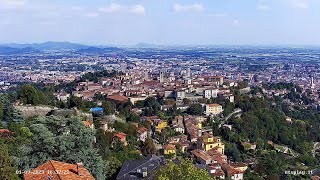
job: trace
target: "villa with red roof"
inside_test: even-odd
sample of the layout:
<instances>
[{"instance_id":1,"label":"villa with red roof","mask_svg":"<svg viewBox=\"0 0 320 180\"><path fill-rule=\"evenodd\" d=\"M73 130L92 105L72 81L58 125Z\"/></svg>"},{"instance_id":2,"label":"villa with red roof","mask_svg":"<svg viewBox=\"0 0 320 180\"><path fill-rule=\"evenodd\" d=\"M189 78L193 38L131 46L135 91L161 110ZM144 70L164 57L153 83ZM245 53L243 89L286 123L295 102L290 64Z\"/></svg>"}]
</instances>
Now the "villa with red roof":
<instances>
[{"instance_id":1,"label":"villa with red roof","mask_svg":"<svg viewBox=\"0 0 320 180\"><path fill-rule=\"evenodd\" d=\"M119 133L115 133L113 137L113 142L114 144L117 140L121 142L126 146L127 144L126 138L126 134L122 132L117 132Z\"/></svg>"},{"instance_id":2,"label":"villa with red roof","mask_svg":"<svg viewBox=\"0 0 320 180\"><path fill-rule=\"evenodd\" d=\"M11 130L5 129L0 129L0 138L9 138L14 136L14 132L9 131Z\"/></svg>"},{"instance_id":3,"label":"villa with red roof","mask_svg":"<svg viewBox=\"0 0 320 180\"><path fill-rule=\"evenodd\" d=\"M128 102L128 98L125 96L120 95L118 94L114 94L116 95L111 95L106 98L112 101L115 101L120 103L124 103Z\"/></svg>"}]
</instances>

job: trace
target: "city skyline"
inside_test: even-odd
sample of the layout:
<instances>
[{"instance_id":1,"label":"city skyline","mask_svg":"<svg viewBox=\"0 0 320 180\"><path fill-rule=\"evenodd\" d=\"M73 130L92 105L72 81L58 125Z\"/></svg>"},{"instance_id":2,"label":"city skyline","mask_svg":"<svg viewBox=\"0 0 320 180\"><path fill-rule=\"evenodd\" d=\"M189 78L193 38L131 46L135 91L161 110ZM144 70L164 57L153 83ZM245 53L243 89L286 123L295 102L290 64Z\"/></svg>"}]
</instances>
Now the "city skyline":
<instances>
[{"instance_id":1,"label":"city skyline","mask_svg":"<svg viewBox=\"0 0 320 180\"><path fill-rule=\"evenodd\" d=\"M0 0L0 32L2 36L0 43L38 43L50 41L65 41L93 45L134 45L140 43L163 45L320 45L320 38L318 34L320 27L316 22L320 15L316 12L320 7L320 1L314 0L264 0L255 0L243 2L238 2L234 0L220 1L198 0L177 1L161 0L150 1L144 0L118 0L70 1L66 2L60 0L56 1L24 0Z\"/></svg>"}]
</instances>

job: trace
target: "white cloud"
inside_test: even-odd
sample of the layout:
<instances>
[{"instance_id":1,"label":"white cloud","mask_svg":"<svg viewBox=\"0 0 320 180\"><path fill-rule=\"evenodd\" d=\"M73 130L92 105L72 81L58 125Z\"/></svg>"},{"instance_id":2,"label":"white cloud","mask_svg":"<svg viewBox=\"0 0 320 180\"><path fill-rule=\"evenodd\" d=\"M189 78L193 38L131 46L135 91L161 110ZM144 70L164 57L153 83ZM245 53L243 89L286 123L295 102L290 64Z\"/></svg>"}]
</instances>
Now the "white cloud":
<instances>
[{"instance_id":1,"label":"white cloud","mask_svg":"<svg viewBox=\"0 0 320 180\"><path fill-rule=\"evenodd\" d=\"M234 19L232 23L232 25L236 27L240 26L240 21L238 19Z\"/></svg>"},{"instance_id":2,"label":"white cloud","mask_svg":"<svg viewBox=\"0 0 320 180\"><path fill-rule=\"evenodd\" d=\"M83 11L87 8L80 6L73 6L69 9L72 11Z\"/></svg>"},{"instance_id":3,"label":"white cloud","mask_svg":"<svg viewBox=\"0 0 320 180\"><path fill-rule=\"evenodd\" d=\"M98 9L98 11L105 13L114 13L122 11L124 8L122 5L113 3L109 6L103 7Z\"/></svg>"},{"instance_id":4,"label":"white cloud","mask_svg":"<svg viewBox=\"0 0 320 180\"><path fill-rule=\"evenodd\" d=\"M204 11L204 8L202 4L194 3L196 4L186 5L185 5L177 3L173 5L173 10L176 12L200 12Z\"/></svg>"},{"instance_id":5,"label":"white cloud","mask_svg":"<svg viewBox=\"0 0 320 180\"><path fill-rule=\"evenodd\" d=\"M289 2L294 8L303 9L308 9L309 7L309 1L307 0L289 0Z\"/></svg>"},{"instance_id":6,"label":"white cloud","mask_svg":"<svg viewBox=\"0 0 320 180\"><path fill-rule=\"evenodd\" d=\"M225 17L229 15L225 13L210 13L212 14L207 14L207 16L212 17Z\"/></svg>"},{"instance_id":7,"label":"white cloud","mask_svg":"<svg viewBox=\"0 0 320 180\"><path fill-rule=\"evenodd\" d=\"M140 5L136 5L130 8L130 12L136 14L145 14L145 10L144 6Z\"/></svg>"},{"instance_id":8,"label":"white cloud","mask_svg":"<svg viewBox=\"0 0 320 180\"><path fill-rule=\"evenodd\" d=\"M270 10L270 7L268 5L264 4L259 4L258 3L257 10L263 12Z\"/></svg>"},{"instance_id":9,"label":"white cloud","mask_svg":"<svg viewBox=\"0 0 320 180\"><path fill-rule=\"evenodd\" d=\"M0 0L0 7L20 7L25 5L26 4L26 0Z\"/></svg>"},{"instance_id":10,"label":"white cloud","mask_svg":"<svg viewBox=\"0 0 320 180\"><path fill-rule=\"evenodd\" d=\"M99 16L99 13L95 12L88 12L90 13L86 13L85 16L91 18L93 18Z\"/></svg>"},{"instance_id":11,"label":"white cloud","mask_svg":"<svg viewBox=\"0 0 320 180\"><path fill-rule=\"evenodd\" d=\"M111 5L104 7L98 9L99 12L104 13L116 13L123 12L128 13L141 14L145 14L145 8L144 6L139 4L131 6L127 6L114 3L111 4Z\"/></svg>"}]
</instances>

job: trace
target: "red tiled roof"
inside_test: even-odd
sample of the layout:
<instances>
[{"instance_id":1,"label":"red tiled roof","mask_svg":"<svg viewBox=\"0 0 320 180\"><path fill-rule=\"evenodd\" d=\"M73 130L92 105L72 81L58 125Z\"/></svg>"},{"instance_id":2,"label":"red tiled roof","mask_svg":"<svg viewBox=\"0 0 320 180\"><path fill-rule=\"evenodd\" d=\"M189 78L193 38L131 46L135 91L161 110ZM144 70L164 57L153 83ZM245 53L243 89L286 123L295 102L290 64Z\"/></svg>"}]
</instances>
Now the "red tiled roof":
<instances>
[{"instance_id":1,"label":"red tiled roof","mask_svg":"<svg viewBox=\"0 0 320 180\"><path fill-rule=\"evenodd\" d=\"M12 133L10 130L6 129L0 129L0 133Z\"/></svg>"},{"instance_id":2,"label":"red tiled roof","mask_svg":"<svg viewBox=\"0 0 320 180\"><path fill-rule=\"evenodd\" d=\"M82 121L85 126L89 126L90 127L93 123L93 121L89 121L91 120L87 121Z\"/></svg>"},{"instance_id":3,"label":"red tiled roof","mask_svg":"<svg viewBox=\"0 0 320 180\"><path fill-rule=\"evenodd\" d=\"M0 138L8 138L13 136L14 134L14 132L9 131L11 130L5 129L0 129Z\"/></svg>"},{"instance_id":4,"label":"red tiled roof","mask_svg":"<svg viewBox=\"0 0 320 180\"><path fill-rule=\"evenodd\" d=\"M86 168L81 164L78 170L78 165L76 164L68 164L68 163L51 160L47 162L30 171L29 173L24 174L24 179L27 180L47 180L51 177L51 180L94 180L94 178Z\"/></svg>"},{"instance_id":5,"label":"red tiled roof","mask_svg":"<svg viewBox=\"0 0 320 180\"><path fill-rule=\"evenodd\" d=\"M217 169L215 173L211 173L212 178L213 177L218 177L226 175L225 174L223 170L221 169Z\"/></svg>"},{"instance_id":6,"label":"red tiled roof","mask_svg":"<svg viewBox=\"0 0 320 180\"><path fill-rule=\"evenodd\" d=\"M126 138L126 134L122 132L117 132L119 133L115 133L114 136L115 137L117 137L122 140Z\"/></svg>"},{"instance_id":7,"label":"red tiled roof","mask_svg":"<svg viewBox=\"0 0 320 180\"><path fill-rule=\"evenodd\" d=\"M192 153L193 155L206 161L210 160L213 158L204 151L197 149L195 150L193 150Z\"/></svg>"},{"instance_id":8,"label":"red tiled roof","mask_svg":"<svg viewBox=\"0 0 320 180\"><path fill-rule=\"evenodd\" d=\"M222 164L222 169L223 169L227 172L228 176L232 176L236 174L242 174L243 172L239 170L236 169L228 164Z\"/></svg>"},{"instance_id":9,"label":"red tiled roof","mask_svg":"<svg viewBox=\"0 0 320 180\"><path fill-rule=\"evenodd\" d=\"M320 180L320 176L313 176L312 175L311 180Z\"/></svg>"},{"instance_id":10,"label":"red tiled roof","mask_svg":"<svg viewBox=\"0 0 320 180\"><path fill-rule=\"evenodd\" d=\"M148 131L148 129L144 127L139 127L141 128L138 128L137 132L140 134L144 133L144 132Z\"/></svg>"},{"instance_id":11,"label":"red tiled roof","mask_svg":"<svg viewBox=\"0 0 320 180\"><path fill-rule=\"evenodd\" d=\"M169 145L164 145L163 148L165 150L176 150L176 147L174 145L168 144Z\"/></svg>"},{"instance_id":12,"label":"red tiled roof","mask_svg":"<svg viewBox=\"0 0 320 180\"><path fill-rule=\"evenodd\" d=\"M222 105L216 104L208 104L209 107L218 107Z\"/></svg>"},{"instance_id":13,"label":"red tiled roof","mask_svg":"<svg viewBox=\"0 0 320 180\"><path fill-rule=\"evenodd\" d=\"M124 96L116 94L117 95L113 95L106 97L109 99L121 102L127 102L128 100L128 98Z\"/></svg>"}]
</instances>

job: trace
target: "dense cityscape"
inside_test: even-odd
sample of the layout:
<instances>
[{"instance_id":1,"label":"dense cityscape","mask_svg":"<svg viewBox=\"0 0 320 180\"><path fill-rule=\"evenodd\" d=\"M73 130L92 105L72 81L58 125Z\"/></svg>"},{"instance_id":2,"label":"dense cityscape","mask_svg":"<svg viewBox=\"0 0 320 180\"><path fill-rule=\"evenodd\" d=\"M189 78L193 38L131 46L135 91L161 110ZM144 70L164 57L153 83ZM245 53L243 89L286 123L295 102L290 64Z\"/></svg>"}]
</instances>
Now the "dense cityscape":
<instances>
[{"instance_id":1,"label":"dense cityscape","mask_svg":"<svg viewBox=\"0 0 320 180\"><path fill-rule=\"evenodd\" d=\"M320 0L173 0L10 0L0 0L0 180L242 180L320 180L320 4Z\"/></svg>"},{"instance_id":2,"label":"dense cityscape","mask_svg":"<svg viewBox=\"0 0 320 180\"><path fill-rule=\"evenodd\" d=\"M317 178L319 174L320 128L320 78L320 54L317 48L234 46L218 47L91 47L77 44L48 42L36 46L41 47L47 44L43 49L3 46L0 51L1 77L0 87L1 91L0 116L2 120L0 134L2 146L0 157L9 159L1 179L39 179L44 178L81 179L180 179L188 177L194 179L286 179Z\"/></svg>"}]
</instances>

